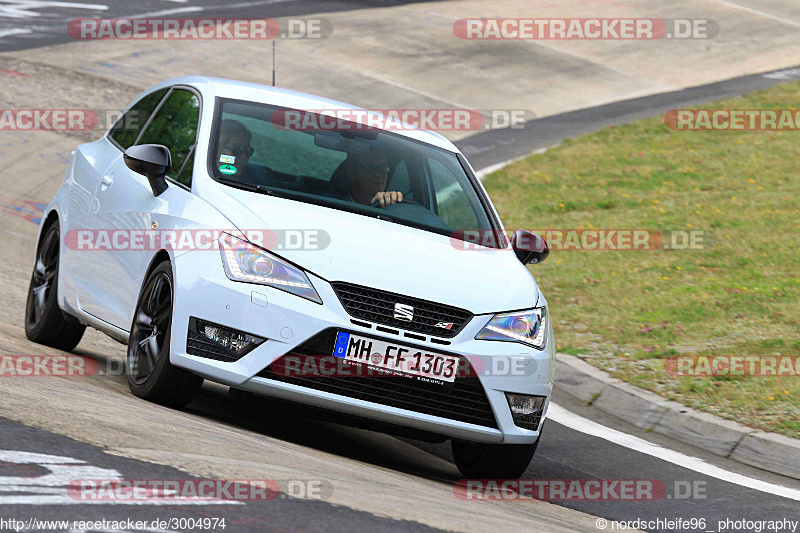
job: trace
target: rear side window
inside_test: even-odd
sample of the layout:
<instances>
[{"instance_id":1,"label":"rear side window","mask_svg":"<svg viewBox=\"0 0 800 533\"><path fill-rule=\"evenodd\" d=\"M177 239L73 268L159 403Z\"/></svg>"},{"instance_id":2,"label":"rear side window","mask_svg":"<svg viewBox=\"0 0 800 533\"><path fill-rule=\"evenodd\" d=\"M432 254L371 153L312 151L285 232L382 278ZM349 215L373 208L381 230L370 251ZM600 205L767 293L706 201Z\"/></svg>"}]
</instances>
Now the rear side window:
<instances>
[{"instance_id":1,"label":"rear side window","mask_svg":"<svg viewBox=\"0 0 800 533\"><path fill-rule=\"evenodd\" d=\"M172 165L166 174L171 178L180 182L187 186L191 185L191 168L193 164L193 155L196 139L200 106L199 98L192 91L181 89L175 89L168 96L155 115L137 144L160 144L165 146L171 151Z\"/></svg>"},{"instance_id":2,"label":"rear side window","mask_svg":"<svg viewBox=\"0 0 800 533\"><path fill-rule=\"evenodd\" d=\"M154 92L145 96L141 99L117 121L110 133L111 138L125 150L134 144L140 132L153 112L168 90L169 89L165 88Z\"/></svg>"}]
</instances>

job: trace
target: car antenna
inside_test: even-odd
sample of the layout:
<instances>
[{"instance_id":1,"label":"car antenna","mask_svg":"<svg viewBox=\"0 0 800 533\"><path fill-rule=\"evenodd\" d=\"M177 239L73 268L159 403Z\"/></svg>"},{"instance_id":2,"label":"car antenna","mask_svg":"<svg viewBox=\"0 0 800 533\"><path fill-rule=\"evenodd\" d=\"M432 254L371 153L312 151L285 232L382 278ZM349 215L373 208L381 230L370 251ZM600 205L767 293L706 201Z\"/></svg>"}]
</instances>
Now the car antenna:
<instances>
[{"instance_id":1,"label":"car antenna","mask_svg":"<svg viewBox=\"0 0 800 533\"><path fill-rule=\"evenodd\" d=\"M275 73L275 69L276 47L276 42L273 38L272 45L272 86L275 87L276 76Z\"/></svg>"}]
</instances>

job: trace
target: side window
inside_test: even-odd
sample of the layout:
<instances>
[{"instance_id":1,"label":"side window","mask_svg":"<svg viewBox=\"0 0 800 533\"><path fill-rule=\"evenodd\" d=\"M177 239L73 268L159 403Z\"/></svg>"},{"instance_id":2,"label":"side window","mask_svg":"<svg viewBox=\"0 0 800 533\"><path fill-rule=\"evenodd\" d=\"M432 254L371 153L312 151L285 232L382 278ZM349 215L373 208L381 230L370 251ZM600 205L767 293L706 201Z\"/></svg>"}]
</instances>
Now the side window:
<instances>
[{"instance_id":1,"label":"side window","mask_svg":"<svg viewBox=\"0 0 800 533\"><path fill-rule=\"evenodd\" d=\"M170 177L188 186L191 184L191 171L199 117L200 102L197 96L191 91L182 89L175 89L169 95L159 109L137 144L160 144L166 146L171 151L172 165L166 174Z\"/></svg>"},{"instance_id":2,"label":"side window","mask_svg":"<svg viewBox=\"0 0 800 533\"><path fill-rule=\"evenodd\" d=\"M126 149L133 145L142 128L168 90L169 89L165 88L157 91L146 96L141 99L128 110L116 123L110 132L110 136L124 149Z\"/></svg>"},{"instance_id":3,"label":"side window","mask_svg":"<svg viewBox=\"0 0 800 533\"><path fill-rule=\"evenodd\" d=\"M438 216L452 228L476 229L480 227L474 211L463 189L454 173L438 160L431 158L427 159L436 196L435 202Z\"/></svg>"}]
</instances>

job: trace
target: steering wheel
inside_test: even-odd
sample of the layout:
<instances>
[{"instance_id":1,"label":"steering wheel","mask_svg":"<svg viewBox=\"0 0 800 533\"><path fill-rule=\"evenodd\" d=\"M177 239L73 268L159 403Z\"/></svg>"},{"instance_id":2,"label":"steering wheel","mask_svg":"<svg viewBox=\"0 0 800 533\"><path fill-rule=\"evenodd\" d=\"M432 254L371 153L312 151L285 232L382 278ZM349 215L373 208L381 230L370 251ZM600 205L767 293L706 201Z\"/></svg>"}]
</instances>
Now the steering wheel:
<instances>
[{"instance_id":1,"label":"steering wheel","mask_svg":"<svg viewBox=\"0 0 800 533\"><path fill-rule=\"evenodd\" d=\"M408 198L404 196L402 201L394 204L390 204L384 207L385 209L394 205L404 204L415 205L427 209L424 205L412 199ZM377 200L370 204L371 207L381 207L380 202Z\"/></svg>"}]
</instances>

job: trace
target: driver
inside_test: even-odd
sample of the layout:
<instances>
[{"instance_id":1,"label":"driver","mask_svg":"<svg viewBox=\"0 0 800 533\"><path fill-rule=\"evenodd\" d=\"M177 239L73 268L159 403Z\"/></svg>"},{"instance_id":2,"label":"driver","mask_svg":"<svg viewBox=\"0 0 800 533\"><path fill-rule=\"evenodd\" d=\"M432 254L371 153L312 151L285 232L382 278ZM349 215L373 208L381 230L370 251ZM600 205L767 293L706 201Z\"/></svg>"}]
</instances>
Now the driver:
<instances>
[{"instance_id":1,"label":"driver","mask_svg":"<svg viewBox=\"0 0 800 533\"><path fill-rule=\"evenodd\" d=\"M381 207L398 203L403 201L403 194L398 191L384 191L387 185L389 168L387 157L383 152L375 149L371 149L366 152L353 155L346 168L346 174L349 179L350 185L349 195L351 200L363 205L369 205L378 201Z\"/></svg>"}]
</instances>

